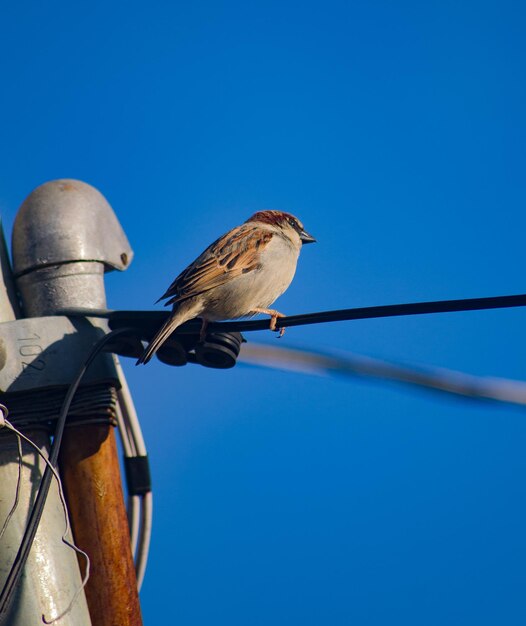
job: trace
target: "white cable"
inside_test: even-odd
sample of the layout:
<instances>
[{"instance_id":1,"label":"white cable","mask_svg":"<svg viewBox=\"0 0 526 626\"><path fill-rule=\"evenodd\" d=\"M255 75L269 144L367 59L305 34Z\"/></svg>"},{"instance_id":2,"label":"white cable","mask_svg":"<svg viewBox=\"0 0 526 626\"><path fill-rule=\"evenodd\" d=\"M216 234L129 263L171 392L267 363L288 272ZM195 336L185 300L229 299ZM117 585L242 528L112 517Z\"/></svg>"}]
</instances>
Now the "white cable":
<instances>
[{"instance_id":1,"label":"white cable","mask_svg":"<svg viewBox=\"0 0 526 626\"><path fill-rule=\"evenodd\" d=\"M399 382L480 400L490 400L526 406L526 384L521 381L490 377L481 377L443 368L421 367L396 364L360 355L350 354L339 356L305 350L282 348L260 344L252 343L242 345L239 361L262 367L275 368L315 375L324 375L331 374L350 377L363 376Z\"/></svg>"},{"instance_id":2,"label":"white cable","mask_svg":"<svg viewBox=\"0 0 526 626\"><path fill-rule=\"evenodd\" d=\"M127 513L131 544L131 551L135 561L136 556L141 514L141 497L133 495L128 495L127 500ZM123 416L120 401L116 407L116 413L118 429L125 457L131 457L136 455L135 448L131 440L125 420Z\"/></svg>"},{"instance_id":3,"label":"white cable","mask_svg":"<svg viewBox=\"0 0 526 626\"><path fill-rule=\"evenodd\" d=\"M145 575L151 538L153 511L153 497L151 491L143 496L132 496L129 503L130 532L132 536L132 545L135 557L135 566L138 588L140 590ZM122 427L126 434L130 451L130 456L148 456L140 424L131 393L118 358L114 355L114 360L121 388L117 392L120 416ZM140 526L135 540L136 516L140 518Z\"/></svg>"},{"instance_id":4,"label":"white cable","mask_svg":"<svg viewBox=\"0 0 526 626\"><path fill-rule=\"evenodd\" d=\"M120 402L118 402L116 408L116 415L119 434L121 438L122 448L123 446L124 455L128 457L134 455L135 451L132 447L132 443L130 439L126 424L123 416Z\"/></svg>"},{"instance_id":5,"label":"white cable","mask_svg":"<svg viewBox=\"0 0 526 626\"><path fill-rule=\"evenodd\" d=\"M116 357L115 359L119 380L121 387L118 391L119 402L124 416L128 422L131 430L132 439L136 449L137 456L146 456L147 452L140 424L131 393L119 361Z\"/></svg>"},{"instance_id":6,"label":"white cable","mask_svg":"<svg viewBox=\"0 0 526 626\"><path fill-rule=\"evenodd\" d=\"M136 564L136 572L139 591L141 587L145 576L152 530L153 510L153 497L152 492L149 492L144 495L142 505L141 527L142 531L141 535L141 540L138 545Z\"/></svg>"},{"instance_id":7,"label":"white cable","mask_svg":"<svg viewBox=\"0 0 526 626\"><path fill-rule=\"evenodd\" d=\"M132 553L134 557L134 561L136 562L137 558L138 545L140 532L140 527L142 516L142 497L138 495L129 495L127 501L127 506L129 523L131 544Z\"/></svg>"}]
</instances>

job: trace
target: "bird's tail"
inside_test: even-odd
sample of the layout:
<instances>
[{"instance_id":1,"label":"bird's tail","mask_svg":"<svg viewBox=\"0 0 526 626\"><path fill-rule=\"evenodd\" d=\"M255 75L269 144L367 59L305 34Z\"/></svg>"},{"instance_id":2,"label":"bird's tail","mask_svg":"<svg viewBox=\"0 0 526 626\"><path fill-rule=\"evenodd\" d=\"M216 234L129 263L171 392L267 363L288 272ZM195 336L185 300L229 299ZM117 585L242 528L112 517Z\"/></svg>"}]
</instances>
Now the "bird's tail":
<instances>
[{"instance_id":1,"label":"bird's tail","mask_svg":"<svg viewBox=\"0 0 526 626\"><path fill-rule=\"evenodd\" d=\"M184 301L174 310L169 318L165 322L153 338L136 363L137 364L147 364L160 347L168 338L174 330L185 322L198 316L202 310L202 305L189 301Z\"/></svg>"}]
</instances>

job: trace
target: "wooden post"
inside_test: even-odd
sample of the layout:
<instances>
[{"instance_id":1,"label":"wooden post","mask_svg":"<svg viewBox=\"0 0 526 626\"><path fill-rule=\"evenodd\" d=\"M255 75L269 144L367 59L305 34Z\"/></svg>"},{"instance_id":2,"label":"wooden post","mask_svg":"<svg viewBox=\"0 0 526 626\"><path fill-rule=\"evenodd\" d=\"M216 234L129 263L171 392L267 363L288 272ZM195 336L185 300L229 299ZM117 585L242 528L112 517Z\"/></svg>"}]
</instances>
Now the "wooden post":
<instances>
[{"instance_id":1,"label":"wooden post","mask_svg":"<svg viewBox=\"0 0 526 626\"><path fill-rule=\"evenodd\" d=\"M85 590L91 618L93 626L141 626L142 622L126 512L121 485L119 465L114 430L110 425L96 425L67 426L61 447L60 468L69 509L74 538L77 545L88 553L91 561L91 575ZM86 566L80 557L81 569Z\"/></svg>"}]
</instances>

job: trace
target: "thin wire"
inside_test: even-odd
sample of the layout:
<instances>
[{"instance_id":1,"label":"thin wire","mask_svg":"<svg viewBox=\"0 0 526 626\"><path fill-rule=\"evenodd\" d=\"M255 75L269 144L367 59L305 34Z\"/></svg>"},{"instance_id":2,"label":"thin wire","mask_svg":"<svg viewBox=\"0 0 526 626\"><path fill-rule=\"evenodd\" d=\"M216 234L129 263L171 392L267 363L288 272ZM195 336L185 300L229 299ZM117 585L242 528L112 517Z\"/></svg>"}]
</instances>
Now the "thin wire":
<instances>
[{"instance_id":1,"label":"thin wire","mask_svg":"<svg viewBox=\"0 0 526 626\"><path fill-rule=\"evenodd\" d=\"M370 377L383 380L389 380L481 401L485 400L496 401L526 407L526 384L520 381L490 377L481 377L443 368L421 367L397 364L359 355L352 354L343 356L309 350L285 348L263 344L248 343L243 345L239 357L239 361L256 366L281 369L316 375L325 375L329 374L347 377Z\"/></svg>"},{"instance_id":2,"label":"thin wire","mask_svg":"<svg viewBox=\"0 0 526 626\"><path fill-rule=\"evenodd\" d=\"M18 457L18 471L14 502L8 514L0 531L0 539L2 538L14 513L18 507L19 501L21 480L23 451L20 437L17 437ZM8 424L5 418L5 414L0 410L0 426Z\"/></svg>"},{"instance_id":3,"label":"thin wire","mask_svg":"<svg viewBox=\"0 0 526 626\"><path fill-rule=\"evenodd\" d=\"M140 591L145 575L151 538L153 511L153 495L150 491L139 498L140 506L136 504L137 497L133 495L131 504L132 510L132 516L140 515L140 528L135 542L135 526L130 524L132 535L132 546L134 546L135 566L138 587ZM127 432L128 446L134 456L147 456L147 451L139 421L131 393L118 358L114 358L120 384L118 392L119 408L124 425ZM139 513L135 511L134 507L138 507Z\"/></svg>"},{"instance_id":4,"label":"thin wire","mask_svg":"<svg viewBox=\"0 0 526 626\"><path fill-rule=\"evenodd\" d=\"M135 570L136 568L136 562L138 549L138 545L140 538L140 522L142 515L142 496L136 495L128 495L127 502L127 507L128 521L130 533L130 537L131 549L134 560Z\"/></svg>"},{"instance_id":5,"label":"thin wire","mask_svg":"<svg viewBox=\"0 0 526 626\"><path fill-rule=\"evenodd\" d=\"M123 328L111 332L101 338L93 347L69 387L62 405L55 430L49 457L49 463L46 467L20 546L3 588L0 594L0 619L4 618L8 610L21 575L35 536L42 515L53 474L52 470L56 467L66 420L74 395L86 371L96 357L111 340L118 336L130 333L130 329Z\"/></svg>"},{"instance_id":6,"label":"thin wire","mask_svg":"<svg viewBox=\"0 0 526 626\"><path fill-rule=\"evenodd\" d=\"M117 393L121 405L123 409L130 428L130 433L137 456L147 456L147 451L140 424L131 393L120 363L116 357L116 363L119 380L121 386Z\"/></svg>"},{"instance_id":7,"label":"thin wire","mask_svg":"<svg viewBox=\"0 0 526 626\"><path fill-rule=\"evenodd\" d=\"M138 546L136 562L136 572L138 587L140 591L145 575L149 552L152 531L153 509L153 495L151 491L142 496L141 525L141 529L140 540Z\"/></svg>"},{"instance_id":8,"label":"thin wire","mask_svg":"<svg viewBox=\"0 0 526 626\"><path fill-rule=\"evenodd\" d=\"M135 495L128 495L127 500L127 512L128 524L130 532L131 548L132 554L135 559L139 534L141 500L139 496ZM137 456L131 440L123 414L120 399L118 395L118 401L116 407L117 427L125 457ZM113 355L115 363L117 361L117 356Z\"/></svg>"}]
</instances>

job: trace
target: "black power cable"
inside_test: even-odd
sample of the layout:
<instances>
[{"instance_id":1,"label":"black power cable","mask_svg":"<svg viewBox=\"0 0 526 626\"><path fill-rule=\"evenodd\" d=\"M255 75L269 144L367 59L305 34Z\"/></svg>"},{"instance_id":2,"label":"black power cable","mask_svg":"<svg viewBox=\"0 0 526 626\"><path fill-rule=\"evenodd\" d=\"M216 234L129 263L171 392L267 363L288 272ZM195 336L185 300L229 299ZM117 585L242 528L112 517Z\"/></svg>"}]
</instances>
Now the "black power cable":
<instances>
[{"instance_id":1,"label":"black power cable","mask_svg":"<svg viewBox=\"0 0 526 626\"><path fill-rule=\"evenodd\" d=\"M277 322L278 328L332 322L438 313L456 312L518 307L526 306L526 294L465 299L432 301L353 308L295 315L279 318ZM149 340L171 313L164 311L129 311L125 310L119 311L100 309L69 308L58 311L56 315L96 317L108 319L110 329L116 329L126 327L142 339ZM269 329L269 323L268 319L219 322L211 322L208 327L208 333L225 332L245 332ZM190 320L175 330L175 335L200 334L201 320Z\"/></svg>"},{"instance_id":2,"label":"black power cable","mask_svg":"<svg viewBox=\"0 0 526 626\"><path fill-rule=\"evenodd\" d=\"M526 306L526 294L478 298L434 301L354 308L288 316L277 320L278 327L288 327L340 321L391 317L424 314L483 310ZM234 331L243 332L268 328L269 324L267 320L211 323L209 327L210 332L223 331Z\"/></svg>"},{"instance_id":3,"label":"black power cable","mask_svg":"<svg viewBox=\"0 0 526 626\"><path fill-rule=\"evenodd\" d=\"M21 543L0 595L0 623L5 619L28 557L44 508L53 475L52 471L47 464ZM92 348L86 359L69 387L63 402L56 425L49 457L49 462L52 466L56 467L66 420L74 395L85 373L93 361L109 342L118 336L129 334L131 329L122 328L113 331L102 337Z\"/></svg>"}]
</instances>

